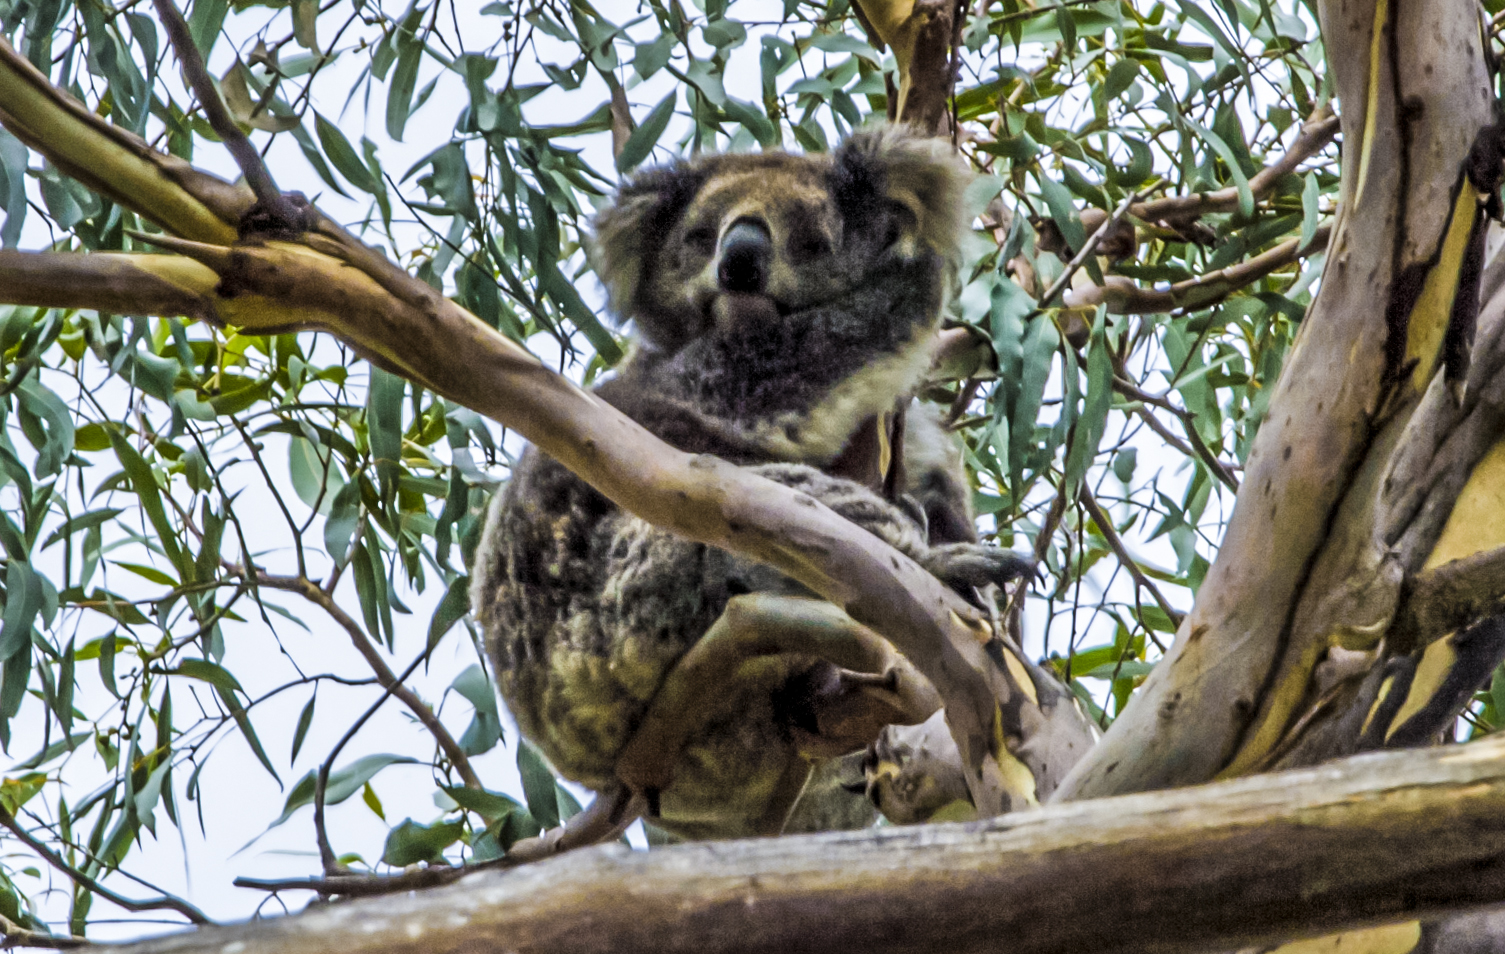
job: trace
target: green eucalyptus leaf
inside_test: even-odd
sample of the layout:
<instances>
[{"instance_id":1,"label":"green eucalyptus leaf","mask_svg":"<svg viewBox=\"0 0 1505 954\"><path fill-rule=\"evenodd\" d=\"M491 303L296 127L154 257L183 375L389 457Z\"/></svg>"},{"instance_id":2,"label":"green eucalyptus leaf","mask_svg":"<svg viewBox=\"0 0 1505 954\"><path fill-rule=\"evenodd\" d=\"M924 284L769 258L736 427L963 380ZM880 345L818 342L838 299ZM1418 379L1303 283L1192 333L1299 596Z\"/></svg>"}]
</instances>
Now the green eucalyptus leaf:
<instances>
[{"instance_id":1,"label":"green eucalyptus leaf","mask_svg":"<svg viewBox=\"0 0 1505 954\"><path fill-rule=\"evenodd\" d=\"M402 764L418 764L413 757L390 754L373 754L359 758L339 769L331 771L326 782L325 805L339 804L361 790L366 783L388 766ZM313 803L316 789L318 770L310 770L293 786L285 800L281 815L266 828L267 832L286 822L299 808Z\"/></svg>"},{"instance_id":2,"label":"green eucalyptus leaf","mask_svg":"<svg viewBox=\"0 0 1505 954\"><path fill-rule=\"evenodd\" d=\"M337 171L351 184L367 193L376 193L379 187L373 176L343 133L320 114L315 113L315 125L317 134L324 153Z\"/></svg>"},{"instance_id":3,"label":"green eucalyptus leaf","mask_svg":"<svg viewBox=\"0 0 1505 954\"><path fill-rule=\"evenodd\" d=\"M1303 213L1299 249L1303 250L1309 247L1317 232L1319 213L1319 185L1315 173L1308 173L1303 179L1302 203Z\"/></svg>"},{"instance_id":4,"label":"green eucalyptus leaf","mask_svg":"<svg viewBox=\"0 0 1505 954\"><path fill-rule=\"evenodd\" d=\"M518 738L517 764L529 812L544 829L556 828L560 823L555 777L541 753L526 739Z\"/></svg>"},{"instance_id":5,"label":"green eucalyptus leaf","mask_svg":"<svg viewBox=\"0 0 1505 954\"><path fill-rule=\"evenodd\" d=\"M389 832L383 850L382 861L397 868L421 862L443 861L443 849L458 842L464 833L464 826L459 822L443 822L427 826L406 819Z\"/></svg>"}]
</instances>

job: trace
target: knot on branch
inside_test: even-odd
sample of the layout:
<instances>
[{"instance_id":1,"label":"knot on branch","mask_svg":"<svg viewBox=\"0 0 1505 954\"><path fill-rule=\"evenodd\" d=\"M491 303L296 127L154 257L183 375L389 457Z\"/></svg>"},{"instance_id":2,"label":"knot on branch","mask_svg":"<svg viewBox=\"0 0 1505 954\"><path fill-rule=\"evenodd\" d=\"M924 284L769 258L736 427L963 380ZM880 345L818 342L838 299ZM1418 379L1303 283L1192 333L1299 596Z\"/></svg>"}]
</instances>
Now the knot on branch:
<instances>
[{"instance_id":1,"label":"knot on branch","mask_svg":"<svg viewBox=\"0 0 1505 954\"><path fill-rule=\"evenodd\" d=\"M294 241L316 228L319 216L317 210L302 192L293 191L279 194L280 201L270 202L260 199L247 209L237 225L238 237L243 241L258 239L271 239Z\"/></svg>"}]
</instances>

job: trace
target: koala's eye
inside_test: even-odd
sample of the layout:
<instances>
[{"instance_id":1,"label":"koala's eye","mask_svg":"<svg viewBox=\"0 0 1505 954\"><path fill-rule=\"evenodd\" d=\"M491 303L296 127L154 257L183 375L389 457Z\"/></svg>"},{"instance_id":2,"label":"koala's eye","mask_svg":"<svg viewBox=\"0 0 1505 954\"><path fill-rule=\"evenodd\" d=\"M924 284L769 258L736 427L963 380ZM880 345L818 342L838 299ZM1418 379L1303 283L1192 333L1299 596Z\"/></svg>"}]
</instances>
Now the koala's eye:
<instances>
[{"instance_id":1,"label":"koala's eye","mask_svg":"<svg viewBox=\"0 0 1505 954\"><path fill-rule=\"evenodd\" d=\"M713 255L716 249L718 237L714 229L704 226L696 226L687 232L684 240L687 247L699 256L707 257Z\"/></svg>"},{"instance_id":2,"label":"koala's eye","mask_svg":"<svg viewBox=\"0 0 1505 954\"><path fill-rule=\"evenodd\" d=\"M913 212L901 205L895 204L890 208L890 213L885 219L882 247L889 248L898 242L908 230L912 229L915 225Z\"/></svg>"}]
</instances>

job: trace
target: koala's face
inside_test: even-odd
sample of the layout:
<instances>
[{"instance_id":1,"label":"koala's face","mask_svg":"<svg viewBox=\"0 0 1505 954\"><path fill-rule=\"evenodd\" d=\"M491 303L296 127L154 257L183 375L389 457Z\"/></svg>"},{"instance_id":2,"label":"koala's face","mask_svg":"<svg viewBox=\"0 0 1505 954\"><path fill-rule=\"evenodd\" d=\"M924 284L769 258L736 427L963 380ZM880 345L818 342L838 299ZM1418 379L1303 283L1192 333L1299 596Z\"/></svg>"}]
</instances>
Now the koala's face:
<instances>
[{"instance_id":1,"label":"koala's face","mask_svg":"<svg viewBox=\"0 0 1505 954\"><path fill-rule=\"evenodd\" d=\"M781 154L745 169L728 169L704 183L666 238L655 267L640 289L639 311L672 319L692 337L704 325L754 319L759 310L770 307L780 312L796 311L835 298L861 281L877 254L896 241L906 219L914 219L901 205L876 197L877 206L867 218L888 238L884 246L869 240L867 234L850 233L818 162Z\"/></svg>"},{"instance_id":2,"label":"koala's face","mask_svg":"<svg viewBox=\"0 0 1505 954\"><path fill-rule=\"evenodd\" d=\"M711 156L639 175L620 192L616 204L596 218L595 261L609 289L616 317L635 322L641 335L656 347L673 351L714 327L759 320L760 316L788 314L836 300L858 287L887 262L935 252L949 256L958 226L958 195L965 178L942 145L895 130L855 134L832 155L798 156L780 152Z\"/></svg>"}]
</instances>

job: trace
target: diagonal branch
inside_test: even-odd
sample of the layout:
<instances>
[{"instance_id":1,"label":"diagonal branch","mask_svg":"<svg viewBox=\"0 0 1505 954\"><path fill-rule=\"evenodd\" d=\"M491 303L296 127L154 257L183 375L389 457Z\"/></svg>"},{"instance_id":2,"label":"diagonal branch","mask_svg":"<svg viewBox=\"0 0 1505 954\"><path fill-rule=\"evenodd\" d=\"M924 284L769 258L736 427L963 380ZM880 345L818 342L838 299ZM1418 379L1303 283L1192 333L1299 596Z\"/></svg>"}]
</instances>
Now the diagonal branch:
<instances>
[{"instance_id":1,"label":"diagonal branch","mask_svg":"<svg viewBox=\"0 0 1505 954\"><path fill-rule=\"evenodd\" d=\"M1159 607L1171 621L1178 628L1184 615L1173 608L1152 581L1144 573L1127 549L1108 515L1103 511L1085 482L1081 486L1079 496L1083 505L1100 530L1122 566L1129 572L1137 587L1148 590Z\"/></svg>"},{"instance_id":2,"label":"diagonal branch","mask_svg":"<svg viewBox=\"0 0 1505 954\"><path fill-rule=\"evenodd\" d=\"M1256 199L1268 194L1282 178L1294 172L1300 164L1320 152L1340 131L1340 122L1329 107L1324 107L1305 124L1289 149L1275 162L1263 168L1249 179L1249 188ZM1238 207L1239 198L1236 186L1217 190L1136 203L1129 211L1132 216L1146 222L1182 223L1206 214L1232 211ZM1101 209L1089 208L1080 213L1084 228L1091 229L1107 216Z\"/></svg>"},{"instance_id":3,"label":"diagonal branch","mask_svg":"<svg viewBox=\"0 0 1505 954\"><path fill-rule=\"evenodd\" d=\"M1310 243L1304 246L1299 238L1292 238L1258 255L1233 265L1173 284L1164 290L1144 288L1121 276L1107 276L1107 285L1069 289L1063 299L1068 307L1090 307L1105 303L1112 314L1160 314L1178 311L1195 311L1210 307L1225 299L1235 292L1300 259L1326 250L1331 233L1331 224L1318 227Z\"/></svg>"},{"instance_id":4,"label":"diagonal branch","mask_svg":"<svg viewBox=\"0 0 1505 954\"><path fill-rule=\"evenodd\" d=\"M0 39L0 124L61 170L95 192L178 235L201 241L227 243L236 239L236 224L256 198L249 190L200 171L179 158L157 151L136 135L99 117L77 100L57 88L8 43Z\"/></svg>"},{"instance_id":5,"label":"diagonal branch","mask_svg":"<svg viewBox=\"0 0 1505 954\"><path fill-rule=\"evenodd\" d=\"M1403 646L1423 646L1485 617L1505 611L1505 547L1469 555L1422 572L1407 583L1389 638Z\"/></svg>"}]
</instances>

